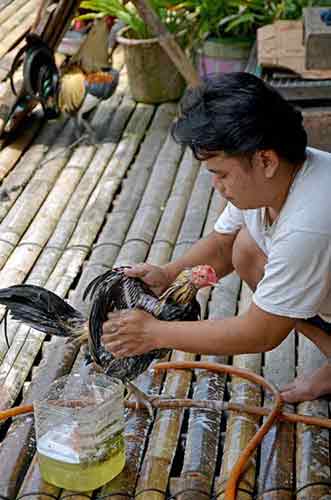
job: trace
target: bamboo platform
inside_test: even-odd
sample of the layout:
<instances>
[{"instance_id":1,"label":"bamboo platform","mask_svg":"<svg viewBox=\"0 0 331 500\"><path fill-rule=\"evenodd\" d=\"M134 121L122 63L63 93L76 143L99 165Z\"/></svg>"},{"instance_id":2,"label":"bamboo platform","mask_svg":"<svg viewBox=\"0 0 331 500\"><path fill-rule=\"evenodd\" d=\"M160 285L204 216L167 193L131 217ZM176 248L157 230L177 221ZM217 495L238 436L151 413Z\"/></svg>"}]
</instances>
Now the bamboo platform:
<instances>
[{"instance_id":1,"label":"bamboo platform","mask_svg":"<svg viewBox=\"0 0 331 500\"><path fill-rule=\"evenodd\" d=\"M64 297L83 312L89 307L82 299L82 292L91 279L115 265L146 261L161 264L183 253L199 238L210 231L225 203L212 188L210 176L190 154L173 142L168 130L176 112L176 104L168 103L158 106L136 104L130 97L120 51L114 57L116 67L122 68L119 87L112 98L100 104L91 119L98 136L97 144L78 146L74 151L67 147L74 139L73 124L68 120L45 123L38 112L27 122L24 133L0 151L0 287L26 282L44 286ZM123 500L190 500L223 499L226 482L233 465L261 422L258 417L246 414L177 409L156 411L153 420L143 411L128 410L126 416L126 467L119 476L98 491L76 494L61 490L42 481L36 457L33 416L22 416L0 424L0 498L10 499L85 498ZM329 431L311 426L282 423L273 427L252 459L240 483L237 498L241 500L331 500ZM82 355L75 347L58 338L49 339L32 329L10 322L9 329L10 349L0 333L0 410L31 402L45 394L51 382L61 375L80 369ZM268 406L271 402L250 382L202 371L155 372L151 369L139 377L139 386L148 392L180 398L231 400L235 402ZM321 362L321 356L307 340L297 339L293 333L276 349L265 355L247 355L230 358L201 356L202 360L228 363L263 375L279 387L292 380L296 373L312 369ZM211 295L205 293L200 295L205 317L219 318L240 314L250 303L250 292L233 273L220 282ZM28 20L37 0L0 0L0 72L5 70L17 48L13 48L10 37L16 29L23 35L26 27L22 19ZM286 411L328 417L330 409L326 399L287 407ZM174 351L171 360L195 360L200 356ZM0 314L2 333L4 310Z\"/></svg>"}]
</instances>

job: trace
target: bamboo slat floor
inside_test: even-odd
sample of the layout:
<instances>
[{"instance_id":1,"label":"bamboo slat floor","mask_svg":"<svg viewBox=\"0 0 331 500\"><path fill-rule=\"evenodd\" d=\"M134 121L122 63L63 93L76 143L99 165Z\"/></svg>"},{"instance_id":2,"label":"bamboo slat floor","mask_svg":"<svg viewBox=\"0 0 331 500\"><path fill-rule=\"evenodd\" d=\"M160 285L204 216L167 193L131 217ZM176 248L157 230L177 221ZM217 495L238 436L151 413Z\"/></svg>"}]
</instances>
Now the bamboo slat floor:
<instances>
[{"instance_id":1,"label":"bamboo slat floor","mask_svg":"<svg viewBox=\"0 0 331 500\"><path fill-rule=\"evenodd\" d=\"M146 261L161 264L182 254L199 238L210 231L225 203L213 190L209 175L191 155L175 144L170 135L170 125L176 114L176 104L166 103L159 106L136 104L129 95L125 70L121 70L120 85L112 98L100 104L91 119L98 136L97 144L79 146L74 150L68 148L74 138L73 123L65 119L45 124L38 112L27 122L24 132L12 143L0 151L0 287L26 282L45 286L67 299L82 312L87 312L88 306L82 299L83 290L91 279L115 265ZM0 498L27 498L31 500L53 498L92 498L160 500L166 499L189 500L222 499L227 479L235 461L262 421L254 415L199 410L168 410L156 410L153 420L145 411L127 410L125 431L126 451L126 466L119 476L97 491L74 494L45 483L41 478L35 450L33 416L22 416L0 424ZM331 499L329 431L311 426L282 423L273 427L252 459L240 483L237 498L243 500ZM79 371L83 357L74 346L10 321L9 328L10 349L0 334L0 410L45 396L50 383L58 377L71 371ZM183 398L228 400L268 406L270 398L249 382L200 370L188 371L154 372L150 369L138 378L138 386L150 393ZM232 364L262 374L279 387L294 377L297 370L314 368L322 359L309 342L299 339L292 333L278 348L267 354L229 357L201 356L201 360ZM249 304L250 294L233 273L221 281L210 296L207 292L199 294L205 317L220 318L241 313ZM37 1L0 0L0 73L5 71L17 50L7 36L19 29L23 33L26 28L20 21L28 18ZM329 417L328 401L321 401L286 407L287 411ZM200 356L173 351L171 360L194 360ZM122 69L121 53L115 53L115 64ZM4 310L0 314L2 332Z\"/></svg>"}]
</instances>

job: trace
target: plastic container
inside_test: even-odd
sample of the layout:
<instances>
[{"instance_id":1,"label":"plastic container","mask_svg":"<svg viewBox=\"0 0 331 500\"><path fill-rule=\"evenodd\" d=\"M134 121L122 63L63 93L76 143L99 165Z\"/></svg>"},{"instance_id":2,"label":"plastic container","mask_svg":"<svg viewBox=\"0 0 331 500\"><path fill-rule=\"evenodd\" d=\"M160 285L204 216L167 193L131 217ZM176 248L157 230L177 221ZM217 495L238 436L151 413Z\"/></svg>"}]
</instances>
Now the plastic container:
<instances>
[{"instance_id":1,"label":"plastic container","mask_svg":"<svg viewBox=\"0 0 331 500\"><path fill-rule=\"evenodd\" d=\"M252 39L220 38L211 38L206 40L200 48L195 52L195 64L201 77L219 73L227 73L231 72L244 71L246 67L252 44Z\"/></svg>"},{"instance_id":2,"label":"plastic container","mask_svg":"<svg viewBox=\"0 0 331 500\"><path fill-rule=\"evenodd\" d=\"M102 374L93 374L83 379L78 375L70 375L59 379L52 384L47 399L34 403L38 458L41 474L44 480L59 487L75 491L86 491L95 489L110 481L121 472L125 464L125 451L123 431L124 425L124 408L123 401L124 387L121 381Z\"/></svg>"}]
</instances>

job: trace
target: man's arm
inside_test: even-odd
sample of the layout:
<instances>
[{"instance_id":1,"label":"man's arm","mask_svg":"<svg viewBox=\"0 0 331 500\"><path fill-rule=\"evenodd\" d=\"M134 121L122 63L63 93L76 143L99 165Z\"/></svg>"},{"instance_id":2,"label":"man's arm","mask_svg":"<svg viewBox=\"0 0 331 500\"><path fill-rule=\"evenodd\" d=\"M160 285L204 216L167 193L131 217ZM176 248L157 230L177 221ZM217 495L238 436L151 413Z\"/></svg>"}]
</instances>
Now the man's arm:
<instances>
[{"instance_id":1,"label":"man's arm","mask_svg":"<svg viewBox=\"0 0 331 500\"><path fill-rule=\"evenodd\" d=\"M237 234L224 234L214 231L206 237L196 242L183 256L176 260L162 266L157 266L147 263L137 264L125 271L127 276L140 278L158 294L162 293L176 278L183 269L192 267L201 264L209 264L214 268L219 278L228 274L233 270L232 261L232 254L233 244Z\"/></svg>"},{"instance_id":2,"label":"man's arm","mask_svg":"<svg viewBox=\"0 0 331 500\"><path fill-rule=\"evenodd\" d=\"M116 356L125 356L138 355L156 348L169 348L196 353L216 355L228 355L265 352L275 348L283 341L294 326L295 319L271 314L264 311L253 303L247 312L240 316L219 320L209 320L190 322L167 322L157 320L150 315L142 311L134 310L123 313L113 313L109 315L111 326L116 329L116 333L108 333L115 330L108 329L108 324L104 323L104 334L102 338L106 348Z\"/></svg>"},{"instance_id":3,"label":"man's arm","mask_svg":"<svg viewBox=\"0 0 331 500\"><path fill-rule=\"evenodd\" d=\"M207 320L196 322L159 322L157 335L159 347L171 347L180 350L198 353L222 355L229 355L264 352L271 350L276 347L283 341L294 326L295 319L274 315L266 312L259 308L253 303L245 314L220 320Z\"/></svg>"},{"instance_id":4,"label":"man's arm","mask_svg":"<svg viewBox=\"0 0 331 500\"><path fill-rule=\"evenodd\" d=\"M238 233L230 234L220 233L213 231L206 237L199 240L181 257L172 262L162 266L169 277L171 283L183 269L197 265L204 264L209 264L214 268L219 278L223 277L233 271L232 258L232 250L234 241Z\"/></svg>"}]
</instances>

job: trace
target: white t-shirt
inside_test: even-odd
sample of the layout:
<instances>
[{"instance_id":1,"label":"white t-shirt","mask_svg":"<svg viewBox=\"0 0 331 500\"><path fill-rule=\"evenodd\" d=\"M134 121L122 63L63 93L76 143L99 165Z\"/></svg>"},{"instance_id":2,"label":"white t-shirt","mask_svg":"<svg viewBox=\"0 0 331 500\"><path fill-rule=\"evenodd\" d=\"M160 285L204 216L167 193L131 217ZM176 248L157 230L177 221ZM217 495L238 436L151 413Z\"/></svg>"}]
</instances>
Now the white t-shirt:
<instances>
[{"instance_id":1,"label":"white t-shirt","mask_svg":"<svg viewBox=\"0 0 331 500\"><path fill-rule=\"evenodd\" d=\"M277 219L270 227L265 227L264 218L265 208L242 210L237 208L229 202L215 225L215 230L221 233L233 233L238 231L242 226L246 226L249 233L267 256L264 276L253 295L253 300L256 305L267 312L288 317L306 319L318 314L326 321L331 322L331 154L311 148L307 148L307 159L295 177L286 200Z\"/></svg>"}]
</instances>

